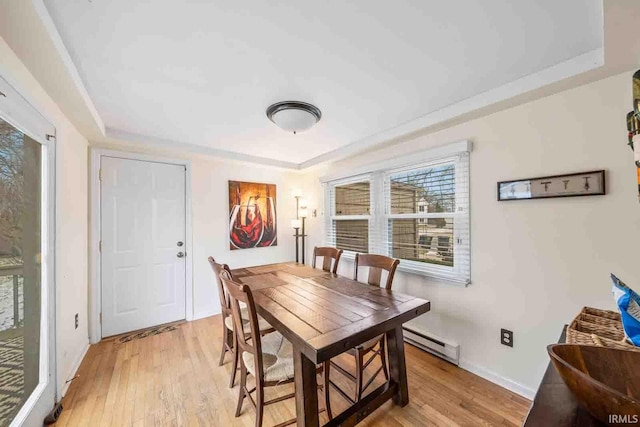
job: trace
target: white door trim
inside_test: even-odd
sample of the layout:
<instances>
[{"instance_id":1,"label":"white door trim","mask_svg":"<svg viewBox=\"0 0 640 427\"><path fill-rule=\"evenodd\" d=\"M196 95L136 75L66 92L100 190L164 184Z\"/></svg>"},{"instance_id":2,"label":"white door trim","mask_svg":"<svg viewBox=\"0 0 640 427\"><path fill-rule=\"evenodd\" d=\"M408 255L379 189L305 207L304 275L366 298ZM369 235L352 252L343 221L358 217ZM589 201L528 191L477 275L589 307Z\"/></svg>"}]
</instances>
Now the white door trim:
<instances>
[{"instance_id":1,"label":"white door trim","mask_svg":"<svg viewBox=\"0 0 640 427\"><path fill-rule=\"evenodd\" d=\"M186 299L185 303L186 321L194 320L193 301L193 280L192 217L191 162L190 160L163 157L104 149L91 149L90 182L90 221L89 298L89 323L90 341L93 345L102 339L100 316L102 304L101 299L101 288L100 253L99 248L101 220L100 214L101 210L101 201L99 172L102 157L115 157L125 159L165 163L185 166L186 172L186 187L185 191L186 209L186 229L185 248L187 255L186 266L185 293Z\"/></svg>"}]
</instances>

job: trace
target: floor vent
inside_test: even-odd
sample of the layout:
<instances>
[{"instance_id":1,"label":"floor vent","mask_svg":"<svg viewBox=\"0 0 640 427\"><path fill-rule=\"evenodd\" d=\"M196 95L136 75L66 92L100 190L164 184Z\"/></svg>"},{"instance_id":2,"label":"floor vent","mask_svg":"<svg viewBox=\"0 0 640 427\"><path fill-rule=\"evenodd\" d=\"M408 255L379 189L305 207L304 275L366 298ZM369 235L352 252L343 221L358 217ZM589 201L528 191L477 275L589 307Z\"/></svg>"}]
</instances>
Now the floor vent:
<instances>
[{"instance_id":1,"label":"floor vent","mask_svg":"<svg viewBox=\"0 0 640 427\"><path fill-rule=\"evenodd\" d=\"M436 356L446 360L456 365L459 365L459 345L455 343L449 342L433 335L424 332L420 332L408 327L403 327L404 333L404 340L408 343L413 345Z\"/></svg>"}]
</instances>

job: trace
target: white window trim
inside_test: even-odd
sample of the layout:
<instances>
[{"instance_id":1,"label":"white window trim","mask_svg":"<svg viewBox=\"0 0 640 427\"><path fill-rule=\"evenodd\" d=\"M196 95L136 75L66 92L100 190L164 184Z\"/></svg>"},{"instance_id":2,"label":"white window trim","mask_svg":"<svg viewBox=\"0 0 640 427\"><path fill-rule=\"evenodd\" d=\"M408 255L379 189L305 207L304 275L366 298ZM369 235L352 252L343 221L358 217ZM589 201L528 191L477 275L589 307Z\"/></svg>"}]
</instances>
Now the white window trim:
<instances>
[{"instance_id":1,"label":"white window trim","mask_svg":"<svg viewBox=\"0 0 640 427\"><path fill-rule=\"evenodd\" d=\"M324 186L326 219L325 228L325 245L335 246L335 236L329 235L334 219L369 219L369 252L389 255L388 219L455 218L465 218L469 223L470 207L468 202L470 190L468 183L466 195L456 187L456 197L467 197L467 203L463 204L464 211L448 213L391 214L384 192L385 182L392 175L403 171L419 169L436 165L440 163L457 162L460 155L472 152L472 142L467 140L449 144L409 155L387 160L356 169L351 173L325 176L320 180ZM397 270L409 273L435 278L459 286L466 286L470 284L470 241L460 243L459 236L454 233L454 267L423 263L407 260L402 260ZM346 216L338 216L333 213L336 206L332 206L332 192L336 186L365 181L370 182L370 215ZM461 245L465 245L468 253L468 271L461 271L459 266L463 264L460 259ZM456 182L462 182L458 174L465 173L467 182L470 180L469 171L461 171L456 167ZM341 257L354 260L356 253L346 250ZM470 223L467 229L470 235Z\"/></svg>"},{"instance_id":2,"label":"white window trim","mask_svg":"<svg viewBox=\"0 0 640 427\"><path fill-rule=\"evenodd\" d=\"M0 117L5 121L38 143L42 146L41 169L41 291L40 345L39 382L12 420L10 426L19 426L36 419L42 419L41 415L49 411L49 398L55 402L57 397L56 333L55 326L56 314L55 299L56 289L55 285L56 207L56 129L33 105L16 90L12 84L0 76L0 91L5 95L0 98Z\"/></svg>"}]
</instances>

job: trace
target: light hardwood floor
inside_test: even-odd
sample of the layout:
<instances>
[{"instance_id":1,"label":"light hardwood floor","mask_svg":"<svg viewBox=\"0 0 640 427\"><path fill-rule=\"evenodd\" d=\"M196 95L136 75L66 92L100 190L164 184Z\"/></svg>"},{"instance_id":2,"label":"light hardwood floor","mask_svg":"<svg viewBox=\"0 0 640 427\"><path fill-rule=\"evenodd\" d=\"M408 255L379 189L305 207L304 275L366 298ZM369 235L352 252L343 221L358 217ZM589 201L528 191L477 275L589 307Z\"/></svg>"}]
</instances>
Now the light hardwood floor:
<instances>
[{"instance_id":1,"label":"light hardwood floor","mask_svg":"<svg viewBox=\"0 0 640 427\"><path fill-rule=\"evenodd\" d=\"M220 315L179 325L177 330L121 344L115 340L106 340L91 347L78 372L79 376L72 384L63 400L64 410L56 426L244 426L254 426L254 411L246 400L241 417L234 418L238 387L228 388L231 362L228 354L223 367L218 366L221 335ZM431 425L440 426L521 425L530 405L530 401L409 345L406 345L410 403L402 409L388 402L368 417L361 425L376 426L390 426ZM264 426L271 426L295 417L294 400L289 400L265 407ZM346 407L346 401L332 390L332 407L334 416ZM292 392L293 385L267 389L267 398ZM352 391L351 383L343 379L334 369L331 377L346 389ZM354 369L350 359L343 355L339 361L343 366ZM327 421L323 412L321 422Z\"/></svg>"}]
</instances>

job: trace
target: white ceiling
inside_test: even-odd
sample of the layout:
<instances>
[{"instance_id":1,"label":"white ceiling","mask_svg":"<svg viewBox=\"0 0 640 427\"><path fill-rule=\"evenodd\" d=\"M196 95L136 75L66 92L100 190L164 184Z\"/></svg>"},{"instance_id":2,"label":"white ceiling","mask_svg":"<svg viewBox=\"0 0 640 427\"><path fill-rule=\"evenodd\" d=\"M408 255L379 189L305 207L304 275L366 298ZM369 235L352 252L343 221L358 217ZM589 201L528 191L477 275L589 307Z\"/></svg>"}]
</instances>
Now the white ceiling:
<instances>
[{"instance_id":1,"label":"white ceiling","mask_svg":"<svg viewBox=\"0 0 640 427\"><path fill-rule=\"evenodd\" d=\"M398 127L424 116L602 47L602 0L553 0L519 1L508 0L408 1L273 1L77 0L45 0L46 6L106 127L119 134L128 133L299 164ZM266 107L280 100L299 100L316 104L324 113L321 122L305 134L289 135L274 126L265 116Z\"/></svg>"}]
</instances>

